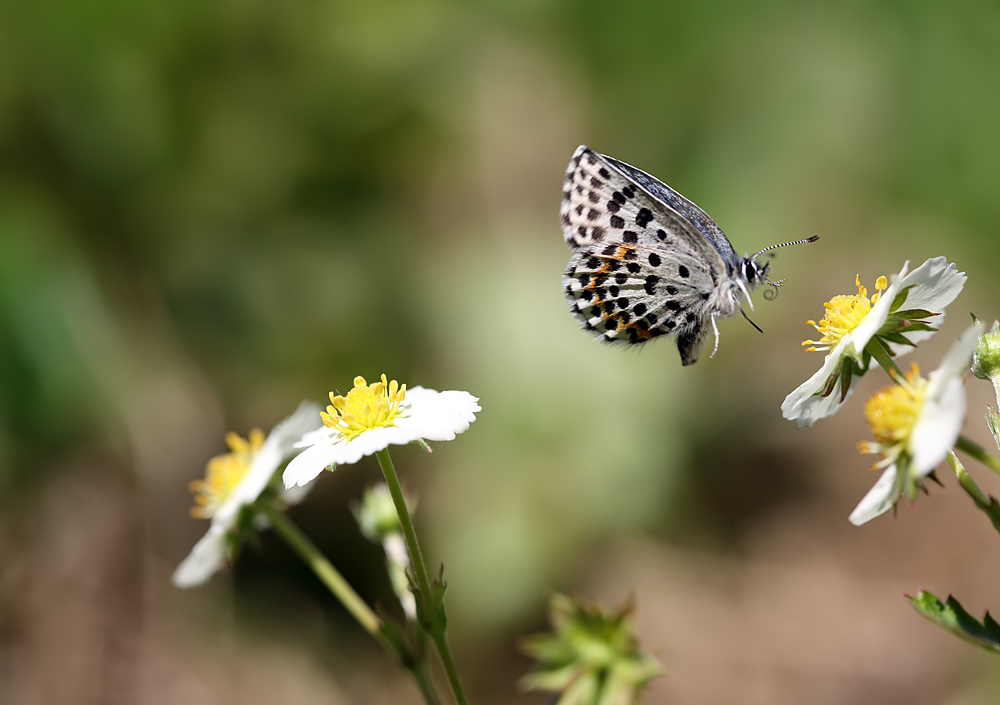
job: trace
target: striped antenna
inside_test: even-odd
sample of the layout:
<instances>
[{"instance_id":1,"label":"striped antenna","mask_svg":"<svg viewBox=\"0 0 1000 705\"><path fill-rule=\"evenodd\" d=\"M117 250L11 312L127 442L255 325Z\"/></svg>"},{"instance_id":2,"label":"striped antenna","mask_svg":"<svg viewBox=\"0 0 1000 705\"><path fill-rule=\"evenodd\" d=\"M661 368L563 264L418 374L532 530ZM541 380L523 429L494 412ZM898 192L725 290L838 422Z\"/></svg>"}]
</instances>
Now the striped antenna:
<instances>
[{"instance_id":1,"label":"striped antenna","mask_svg":"<svg viewBox=\"0 0 1000 705\"><path fill-rule=\"evenodd\" d=\"M778 244L767 247L758 252L750 258L753 261L762 254L768 251L778 248L793 245L814 242L818 240L820 236L816 235L811 237L797 241Z\"/></svg>"}]
</instances>

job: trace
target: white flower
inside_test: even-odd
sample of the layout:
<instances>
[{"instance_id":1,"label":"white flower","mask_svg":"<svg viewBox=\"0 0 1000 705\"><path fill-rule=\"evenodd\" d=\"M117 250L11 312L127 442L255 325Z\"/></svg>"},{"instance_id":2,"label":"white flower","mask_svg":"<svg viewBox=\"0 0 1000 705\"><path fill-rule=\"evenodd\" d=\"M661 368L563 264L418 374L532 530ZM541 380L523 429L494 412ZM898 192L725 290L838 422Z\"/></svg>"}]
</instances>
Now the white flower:
<instances>
[{"instance_id":1,"label":"white flower","mask_svg":"<svg viewBox=\"0 0 1000 705\"><path fill-rule=\"evenodd\" d=\"M477 398L463 391L437 391L418 387L408 390L393 380L390 384L382 374L381 381L370 385L361 377L355 377L354 387L345 397L329 393L332 403L323 414L323 426L304 435L296 447L306 447L304 451L290 462L282 477L286 488L308 484L326 468L342 464L351 464L392 444L402 445L417 441L449 441L468 429L480 408Z\"/></svg>"},{"instance_id":2,"label":"white flower","mask_svg":"<svg viewBox=\"0 0 1000 705\"><path fill-rule=\"evenodd\" d=\"M194 516L212 519L211 527L175 571L172 582L178 587L185 588L202 584L226 564L227 552L227 538L238 518L241 509L257 500L285 459L295 452L293 445L307 430L314 428L320 413L319 406L304 401L291 416L276 426L266 438L261 430L255 428L246 440L233 433L226 434L231 453L215 457L208 464L205 480L191 482L191 489L197 493L195 497L196 506L191 510ZM300 492L296 494L284 493L281 498L285 504L295 504L305 496Z\"/></svg>"},{"instance_id":3,"label":"white flower","mask_svg":"<svg viewBox=\"0 0 1000 705\"><path fill-rule=\"evenodd\" d=\"M969 368L973 352L983 330L978 323L968 329L952 347L937 370L926 380L920 377L916 366L899 385L883 389L866 403L865 414L875 437L875 442L858 444L862 452L881 453L884 458L874 467L885 468L883 475L850 515L850 522L860 525L889 510L905 495L913 499L924 480L955 445L965 421L966 403L963 376Z\"/></svg>"},{"instance_id":4,"label":"white flower","mask_svg":"<svg viewBox=\"0 0 1000 705\"><path fill-rule=\"evenodd\" d=\"M826 312L819 324L808 320L822 335L819 341L804 341L810 351L829 351L819 371L787 396L781 407L784 418L796 421L798 427L811 426L816 420L834 415L856 386L858 380L868 369L871 355L864 349L873 341L885 345L893 356L903 355L919 342L932 336L943 322L945 309L961 291L968 277L942 256L928 260L908 274L908 261L888 285L884 276L876 281L876 293L870 299L857 277L858 295L838 295L825 304Z\"/></svg>"}]
</instances>

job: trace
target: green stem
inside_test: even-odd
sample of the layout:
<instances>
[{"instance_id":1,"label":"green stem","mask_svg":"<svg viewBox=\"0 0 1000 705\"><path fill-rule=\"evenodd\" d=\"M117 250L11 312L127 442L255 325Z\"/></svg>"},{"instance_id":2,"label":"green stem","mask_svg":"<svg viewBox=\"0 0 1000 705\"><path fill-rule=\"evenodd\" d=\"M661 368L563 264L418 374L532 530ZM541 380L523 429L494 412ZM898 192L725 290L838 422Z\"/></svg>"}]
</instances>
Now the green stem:
<instances>
[{"instance_id":1,"label":"green stem","mask_svg":"<svg viewBox=\"0 0 1000 705\"><path fill-rule=\"evenodd\" d=\"M872 338L868 343L865 348L876 362L883 368L896 383L904 377L902 372L886 348L878 338Z\"/></svg>"},{"instance_id":2,"label":"green stem","mask_svg":"<svg viewBox=\"0 0 1000 705\"><path fill-rule=\"evenodd\" d=\"M455 694L456 700L460 705L469 705L462 687L461 680L450 649L445 631L436 629L432 634L432 636L445 669L449 681Z\"/></svg>"},{"instance_id":3,"label":"green stem","mask_svg":"<svg viewBox=\"0 0 1000 705\"><path fill-rule=\"evenodd\" d=\"M956 476L964 490L981 508L990 504L989 499L976 484L953 451L949 451L946 460Z\"/></svg>"},{"instance_id":4,"label":"green stem","mask_svg":"<svg viewBox=\"0 0 1000 705\"><path fill-rule=\"evenodd\" d=\"M268 519L275 529L312 570L366 631L393 652L392 646L385 640L381 631L381 620L370 608L343 577L304 534L281 512L268 502L259 502L256 506Z\"/></svg>"},{"instance_id":5,"label":"green stem","mask_svg":"<svg viewBox=\"0 0 1000 705\"><path fill-rule=\"evenodd\" d=\"M279 510L270 502L262 501L255 505L269 520L274 528L313 571L365 630L400 661L411 674L428 705L441 705L427 668L426 657L420 657L418 662L409 665L403 655L383 634L381 620L370 608L343 577L307 537Z\"/></svg>"},{"instance_id":6,"label":"green stem","mask_svg":"<svg viewBox=\"0 0 1000 705\"><path fill-rule=\"evenodd\" d=\"M946 459L966 493L971 497L978 508L989 518L996 529L1000 532L1000 506L994 498L988 496L981 490L968 473L953 451L949 451Z\"/></svg>"},{"instance_id":7,"label":"green stem","mask_svg":"<svg viewBox=\"0 0 1000 705\"><path fill-rule=\"evenodd\" d=\"M1000 460L988 452L979 445L961 435L956 443L955 448L978 460L989 468L995 473L1000 475Z\"/></svg>"},{"instance_id":8,"label":"green stem","mask_svg":"<svg viewBox=\"0 0 1000 705\"><path fill-rule=\"evenodd\" d=\"M410 670L416 682L422 693L427 705L440 705L440 700L435 689L427 667L426 659L422 659L420 663L416 665Z\"/></svg>"},{"instance_id":9,"label":"green stem","mask_svg":"<svg viewBox=\"0 0 1000 705\"><path fill-rule=\"evenodd\" d=\"M457 702L461 705L468 704L447 640L445 623L437 617L429 577L413 524L388 449L375 452L395 506L410 555L419 590L422 609L422 618L428 622L423 625L433 639L438 651Z\"/></svg>"}]
</instances>

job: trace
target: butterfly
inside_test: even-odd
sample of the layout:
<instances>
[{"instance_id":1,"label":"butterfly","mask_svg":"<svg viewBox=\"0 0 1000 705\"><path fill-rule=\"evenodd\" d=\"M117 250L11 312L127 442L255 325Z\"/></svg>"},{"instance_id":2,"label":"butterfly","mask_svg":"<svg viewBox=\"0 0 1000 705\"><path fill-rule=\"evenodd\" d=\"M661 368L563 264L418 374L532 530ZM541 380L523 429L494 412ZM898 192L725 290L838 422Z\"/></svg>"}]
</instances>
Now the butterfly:
<instances>
[{"instance_id":1,"label":"butterfly","mask_svg":"<svg viewBox=\"0 0 1000 705\"><path fill-rule=\"evenodd\" d=\"M719 335L716 320L742 313L742 299L753 309L750 292L762 284L780 286L785 280L768 281L770 262L757 263L758 256L777 247L815 241L819 236L769 247L751 256L739 257L723 232L705 212L664 183L645 172L581 145L575 152L566 171L560 215L564 235L573 252L563 278L564 291L574 316L601 340L639 345L662 335L675 336L683 366L695 364L711 330L715 333L714 355L718 348Z\"/></svg>"}]
</instances>

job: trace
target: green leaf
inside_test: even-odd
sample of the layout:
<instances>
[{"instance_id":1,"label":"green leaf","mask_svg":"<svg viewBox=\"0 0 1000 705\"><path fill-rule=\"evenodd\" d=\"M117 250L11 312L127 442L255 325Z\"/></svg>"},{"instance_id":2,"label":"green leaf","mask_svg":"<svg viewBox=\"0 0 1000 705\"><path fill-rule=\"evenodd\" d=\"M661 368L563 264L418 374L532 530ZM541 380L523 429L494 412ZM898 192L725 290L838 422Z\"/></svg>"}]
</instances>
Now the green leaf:
<instances>
[{"instance_id":1,"label":"green leaf","mask_svg":"<svg viewBox=\"0 0 1000 705\"><path fill-rule=\"evenodd\" d=\"M892 316L905 320L911 320L927 318L940 315L941 314L922 309L910 309L908 310L894 312Z\"/></svg>"},{"instance_id":2,"label":"green leaf","mask_svg":"<svg viewBox=\"0 0 1000 705\"><path fill-rule=\"evenodd\" d=\"M949 596L946 603L942 604L933 594L921 590L916 597L907 596L908 601L918 613L961 639L995 653L1000 653L1000 625L986 612L982 624L969 614L954 597Z\"/></svg>"},{"instance_id":3,"label":"green leaf","mask_svg":"<svg viewBox=\"0 0 1000 705\"><path fill-rule=\"evenodd\" d=\"M558 692L566 690L580 674L579 666L574 663L570 663L558 668L532 671L521 678L519 684L524 690L543 690L553 692Z\"/></svg>"},{"instance_id":4,"label":"green leaf","mask_svg":"<svg viewBox=\"0 0 1000 705\"><path fill-rule=\"evenodd\" d=\"M879 334L879 337L890 342L902 345L915 346L915 344L910 341L904 336L897 332L891 332L889 333L885 333Z\"/></svg>"},{"instance_id":5,"label":"green leaf","mask_svg":"<svg viewBox=\"0 0 1000 705\"><path fill-rule=\"evenodd\" d=\"M841 373L841 371L837 370L828 379L825 387L820 391L814 394L813 396L819 396L826 397L830 395L836 387L838 381Z\"/></svg>"},{"instance_id":6,"label":"green leaf","mask_svg":"<svg viewBox=\"0 0 1000 705\"><path fill-rule=\"evenodd\" d=\"M890 313L895 313L902 305L905 301L908 295L909 290L912 286L904 289L899 292L896 296L890 308Z\"/></svg>"},{"instance_id":7,"label":"green leaf","mask_svg":"<svg viewBox=\"0 0 1000 705\"><path fill-rule=\"evenodd\" d=\"M843 403L850 390L852 376L853 376L853 364L845 364L842 369L843 369L841 377L841 403Z\"/></svg>"}]
</instances>

